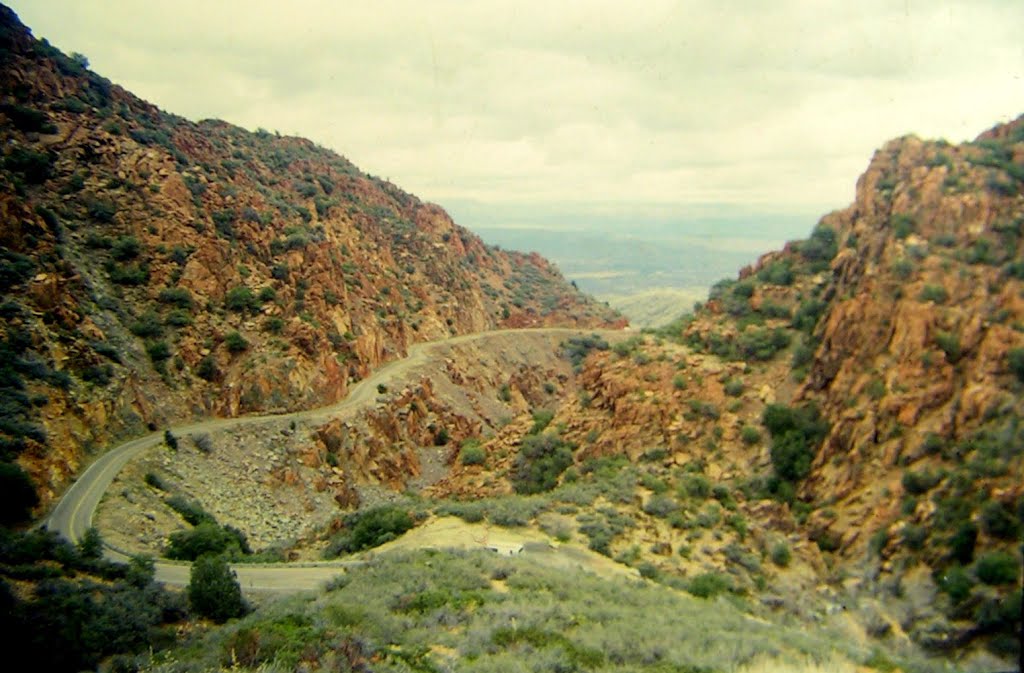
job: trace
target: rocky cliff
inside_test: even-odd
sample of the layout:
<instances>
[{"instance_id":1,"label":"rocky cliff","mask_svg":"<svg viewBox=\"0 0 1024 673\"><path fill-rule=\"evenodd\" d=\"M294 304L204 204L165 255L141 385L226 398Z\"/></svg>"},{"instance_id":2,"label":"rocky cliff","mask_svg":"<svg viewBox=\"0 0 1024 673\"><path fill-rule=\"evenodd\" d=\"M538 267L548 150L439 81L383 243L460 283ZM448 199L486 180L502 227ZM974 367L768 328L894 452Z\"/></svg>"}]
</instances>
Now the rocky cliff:
<instances>
[{"instance_id":1,"label":"rocky cliff","mask_svg":"<svg viewBox=\"0 0 1024 673\"><path fill-rule=\"evenodd\" d=\"M937 652L982 642L998 654L1013 652L1019 613L1020 540L1024 508L1024 225L1024 116L960 146L908 137L893 140L877 152L858 184L854 204L822 218L806 241L795 241L713 287L707 302L695 313L666 328L589 356L582 364L577 395L563 404L552 421L573 448L577 468L602 457L623 456L650 471L647 480L661 489L638 498L633 515L650 521L650 533L612 541L611 552L628 555L630 548L686 550L692 566L654 557L662 572L718 571L745 574L736 545L764 558L773 554L771 535L781 536L810 571L800 574L784 564L749 572L747 585L783 595L826 595L850 595L867 636L909 638ZM701 520L677 516L678 531L659 527L657 513L691 505L658 501L664 488L675 488L685 504L693 474L699 474L759 532L761 540L695 536ZM499 456L528 447L529 424L488 444L489 454ZM461 496L471 490L458 469L442 486ZM515 459L499 463L509 491L517 476Z\"/></svg>"},{"instance_id":2,"label":"rocky cliff","mask_svg":"<svg viewBox=\"0 0 1024 673\"><path fill-rule=\"evenodd\" d=\"M553 266L538 256L497 250L454 223L444 211L356 168L350 161L307 140L245 130L220 121L192 122L164 112L87 69L84 58L67 56L31 35L8 8L0 8L0 138L4 145L0 174L0 282L4 359L3 460L16 460L29 472L46 503L67 483L91 450L115 438L190 417L292 409L331 402L345 396L349 386L386 360L402 356L411 343L499 327L614 324L620 319L568 285Z\"/></svg>"}]
</instances>

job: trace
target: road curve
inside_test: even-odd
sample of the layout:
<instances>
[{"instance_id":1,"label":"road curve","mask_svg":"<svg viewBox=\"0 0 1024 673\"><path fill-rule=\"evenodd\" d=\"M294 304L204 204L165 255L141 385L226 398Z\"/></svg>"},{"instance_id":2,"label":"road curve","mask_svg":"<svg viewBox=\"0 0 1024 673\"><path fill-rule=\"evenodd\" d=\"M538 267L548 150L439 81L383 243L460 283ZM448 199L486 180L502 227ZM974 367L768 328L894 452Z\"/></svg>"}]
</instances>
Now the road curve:
<instances>
[{"instance_id":1,"label":"road curve","mask_svg":"<svg viewBox=\"0 0 1024 673\"><path fill-rule=\"evenodd\" d=\"M606 337L622 337L625 332L614 330L563 328L531 328L533 329L497 330L463 335L437 341L417 343L410 347L407 357L388 363L352 387L347 397L331 405L295 412L225 418L212 418L172 427L169 431L179 436L291 419L316 421L328 418L343 411L373 402L379 384L387 384L412 368L428 361L435 351L447 346L512 334L551 335L601 334ZM93 462L67 490L43 524L75 544L91 525L96 508L113 479L126 464L141 452L163 442L163 431L156 431L113 447ZM289 591L315 590L347 566L358 565L356 561L336 561L332 562L285 564L233 564L240 583L245 590ZM190 564L156 560L156 579L167 584L184 585L188 583ZM105 551L106 558L121 562L128 561L128 555L109 546Z\"/></svg>"}]
</instances>

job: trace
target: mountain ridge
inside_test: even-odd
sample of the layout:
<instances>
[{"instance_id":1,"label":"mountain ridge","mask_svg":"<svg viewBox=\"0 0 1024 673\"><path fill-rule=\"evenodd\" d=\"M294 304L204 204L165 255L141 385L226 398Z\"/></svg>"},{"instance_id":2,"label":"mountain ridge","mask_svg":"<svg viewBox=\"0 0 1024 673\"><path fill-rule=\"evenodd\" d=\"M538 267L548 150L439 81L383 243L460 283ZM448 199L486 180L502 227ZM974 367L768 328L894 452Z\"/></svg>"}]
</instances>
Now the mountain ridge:
<instances>
[{"instance_id":1,"label":"mountain ridge","mask_svg":"<svg viewBox=\"0 0 1024 673\"><path fill-rule=\"evenodd\" d=\"M823 216L807 240L792 242L716 285L696 313L583 359L576 399L563 401L549 422L576 451L562 479L576 479L592 461L629 459L627 465L642 472L637 503L615 505L638 521L639 533L621 532L600 543L610 556L629 557L630 549L651 550L638 556L672 579L707 571L728 574L745 591L768 592L795 614L814 609L784 595L820 596L823 582L850 603L866 631L903 638L936 652L954 652L980 643L1001 654L1014 653L1019 616L1020 538L1024 513L1024 409L1020 404L1024 373L1024 128L1023 116L959 146L909 136L889 142L873 156L850 207ZM506 456L495 471L505 478L484 492L473 489L475 468L456 466L448 480L432 488L433 495L504 497L517 489L516 449L530 445L528 428L516 435L496 437L484 446L489 456ZM793 553L792 566L769 570L743 555L767 557L782 544ZM731 519L742 528L729 535L707 522ZM988 575L989 563L1002 564L1003 577ZM700 504L712 492L719 503Z\"/></svg>"},{"instance_id":2,"label":"mountain ridge","mask_svg":"<svg viewBox=\"0 0 1024 673\"><path fill-rule=\"evenodd\" d=\"M343 398L350 384L416 342L498 327L624 324L614 313L571 288L552 265L538 255L500 251L454 223L440 207L425 203L387 182L360 172L351 162L306 140L244 130L222 121L191 122L165 113L88 70L82 57L70 58L29 33L8 8L0 16L5 154L2 194L6 344L19 361L7 384L28 389L38 402L9 409L4 459L18 457L49 502L96 445L197 414L232 414L293 408Z\"/></svg>"}]
</instances>

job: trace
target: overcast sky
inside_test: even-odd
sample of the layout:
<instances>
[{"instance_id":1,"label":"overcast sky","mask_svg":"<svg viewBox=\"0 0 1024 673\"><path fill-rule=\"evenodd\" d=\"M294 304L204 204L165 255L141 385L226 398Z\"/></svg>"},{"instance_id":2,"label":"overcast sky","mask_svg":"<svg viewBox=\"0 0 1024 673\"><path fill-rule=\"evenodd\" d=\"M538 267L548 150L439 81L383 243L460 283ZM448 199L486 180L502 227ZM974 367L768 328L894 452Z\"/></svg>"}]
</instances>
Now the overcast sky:
<instances>
[{"instance_id":1,"label":"overcast sky","mask_svg":"<svg viewBox=\"0 0 1024 673\"><path fill-rule=\"evenodd\" d=\"M9 0L25 24L66 52L84 52L96 71L164 109L194 119L217 117L251 129L259 127L308 137L429 201L498 212L650 214L713 212L821 213L847 205L873 151L889 138L909 133L960 141L1024 112L1024 2L1017 0L924 1L716 0L623 2L379 0L364 2L320 0L275 1Z\"/></svg>"}]
</instances>

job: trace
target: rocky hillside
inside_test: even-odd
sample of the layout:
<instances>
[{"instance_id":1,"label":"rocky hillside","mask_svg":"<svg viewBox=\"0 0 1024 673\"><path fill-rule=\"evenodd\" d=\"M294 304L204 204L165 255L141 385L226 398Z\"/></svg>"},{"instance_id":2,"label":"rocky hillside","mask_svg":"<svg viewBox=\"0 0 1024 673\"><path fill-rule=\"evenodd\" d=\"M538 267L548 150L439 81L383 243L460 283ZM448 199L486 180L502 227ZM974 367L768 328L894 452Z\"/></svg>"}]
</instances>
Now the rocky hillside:
<instances>
[{"instance_id":1,"label":"rocky hillside","mask_svg":"<svg viewBox=\"0 0 1024 673\"><path fill-rule=\"evenodd\" d=\"M766 604L810 616L815 596L829 601L825 609L850 609L867 637L905 639L942 653L982 644L1000 656L1014 652L1020 615L1020 546L1024 501L1024 126L1024 117L960 146L908 137L892 141L877 153L858 183L854 205L823 217L808 239L791 243L717 286L694 316L582 359L578 393L547 420L573 460L557 462L557 449L537 452L536 428L498 436L485 446L504 481L490 483L486 495L530 491L529 468L552 469L561 488L600 472L601 461L629 459L639 491L604 506L630 522L601 543L610 556L654 565L654 571L677 579L718 572L736 589L761 595ZM456 466L450 478L434 488L437 495L471 493L476 468ZM573 345L582 356L594 343Z\"/></svg>"},{"instance_id":2,"label":"rocky hillside","mask_svg":"<svg viewBox=\"0 0 1024 673\"><path fill-rule=\"evenodd\" d=\"M9 9L0 7L0 214L0 276L3 364L2 460L15 460L29 472L45 503L66 484L90 450L116 438L190 417L291 409L326 403L344 397L351 383L419 341L501 327L616 324L619 317L574 290L544 258L489 248L440 209L356 168L350 161L309 141L260 131L252 133L220 121L193 122L165 113L89 70L84 56L69 57L30 34ZM17 469L4 462L4 477L18 481Z\"/></svg>"}]
</instances>

